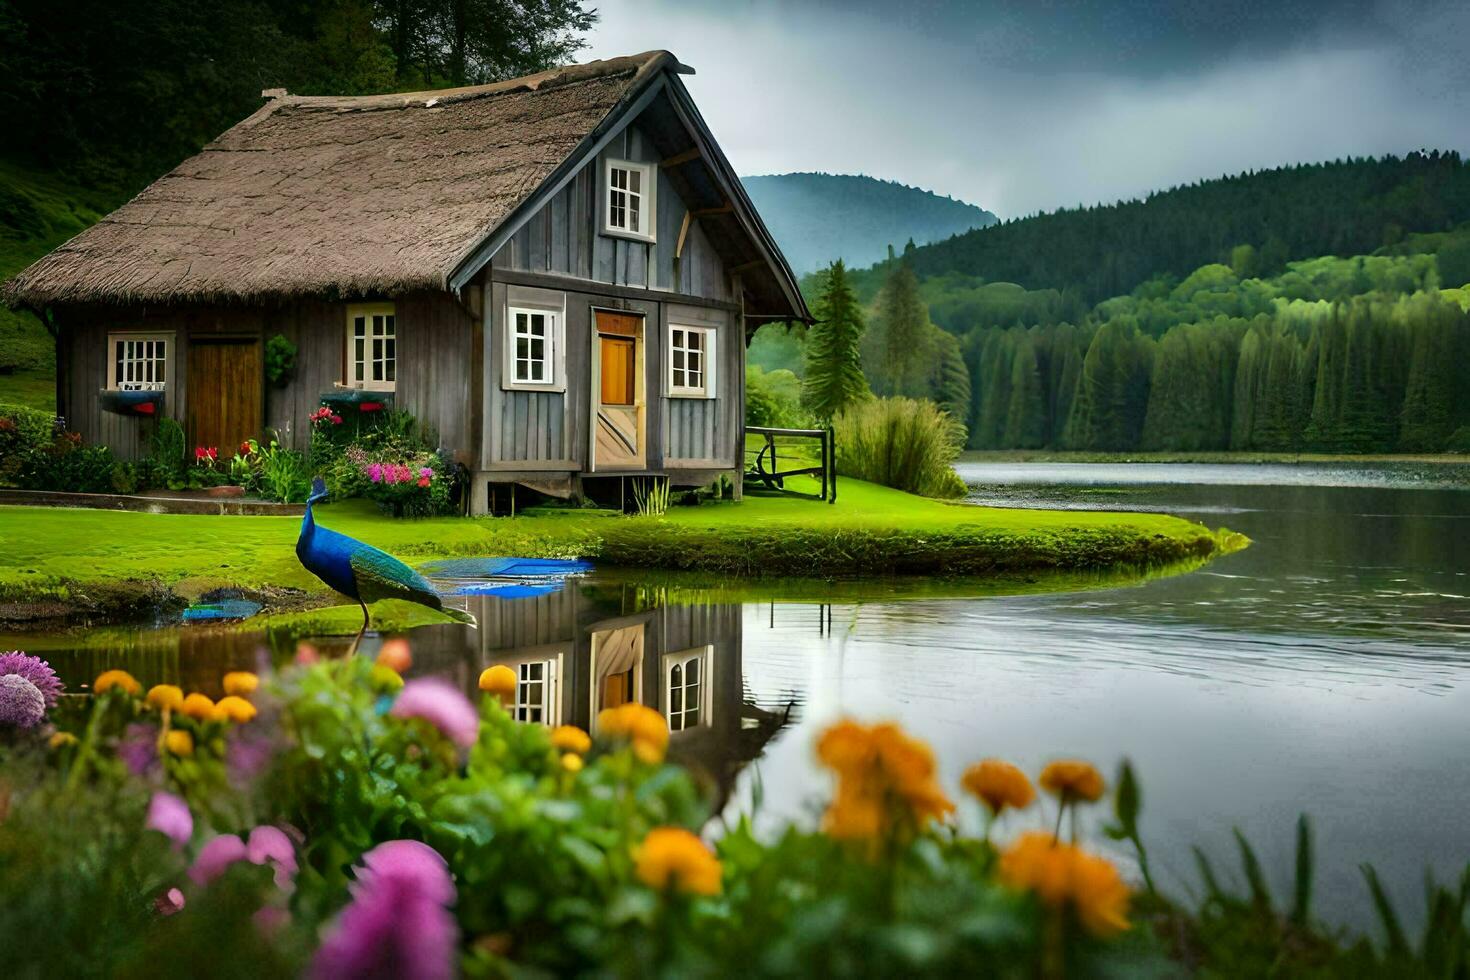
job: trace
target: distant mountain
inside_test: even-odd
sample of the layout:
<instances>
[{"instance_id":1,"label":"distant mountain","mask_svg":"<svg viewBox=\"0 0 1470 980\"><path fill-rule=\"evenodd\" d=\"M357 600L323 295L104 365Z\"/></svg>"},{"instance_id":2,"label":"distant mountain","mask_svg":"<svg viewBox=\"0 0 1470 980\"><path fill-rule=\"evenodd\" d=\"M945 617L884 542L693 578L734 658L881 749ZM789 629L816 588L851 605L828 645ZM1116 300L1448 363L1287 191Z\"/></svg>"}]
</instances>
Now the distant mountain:
<instances>
[{"instance_id":1,"label":"distant mountain","mask_svg":"<svg viewBox=\"0 0 1470 980\"><path fill-rule=\"evenodd\" d=\"M865 176L816 173L794 173L741 178L743 185L798 276L815 271L840 257L851 267L865 267L885 258L888 244L900 250L911 237L918 244L941 241L970 230L995 224L997 216L976 206L915 187Z\"/></svg>"}]
</instances>

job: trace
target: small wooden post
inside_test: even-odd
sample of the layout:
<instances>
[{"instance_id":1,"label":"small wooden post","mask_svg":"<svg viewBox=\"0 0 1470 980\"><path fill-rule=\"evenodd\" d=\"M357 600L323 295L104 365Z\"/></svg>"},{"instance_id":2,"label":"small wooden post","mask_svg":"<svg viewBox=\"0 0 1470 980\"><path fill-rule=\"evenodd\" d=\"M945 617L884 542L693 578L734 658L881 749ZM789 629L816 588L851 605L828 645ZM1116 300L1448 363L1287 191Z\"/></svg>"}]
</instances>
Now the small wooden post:
<instances>
[{"instance_id":1,"label":"small wooden post","mask_svg":"<svg viewBox=\"0 0 1470 980\"><path fill-rule=\"evenodd\" d=\"M830 423L827 429L827 435L831 472L831 493L828 503L835 504L837 497L837 475L835 465L835 429Z\"/></svg>"}]
</instances>

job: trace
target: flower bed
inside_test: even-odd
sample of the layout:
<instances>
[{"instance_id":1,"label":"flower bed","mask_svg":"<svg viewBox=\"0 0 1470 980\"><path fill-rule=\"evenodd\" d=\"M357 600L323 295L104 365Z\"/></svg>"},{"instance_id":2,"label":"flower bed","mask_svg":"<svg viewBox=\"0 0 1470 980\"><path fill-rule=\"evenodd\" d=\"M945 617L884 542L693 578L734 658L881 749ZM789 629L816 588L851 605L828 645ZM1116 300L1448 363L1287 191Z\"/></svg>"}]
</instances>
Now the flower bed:
<instances>
[{"instance_id":1,"label":"flower bed","mask_svg":"<svg viewBox=\"0 0 1470 980\"><path fill-rule=\"evenodd\" d=\"M162 684L147 690L121 670L99 675L90 698L63 699L47 665L23 654L0 655L0 925L8 936L46 937L9 946L6 965L19 975L138 974L165 964L211 963L246 976L417 977L536 975L968 975L1041 976L1199 972L1453 975L1465 968L1464 893L1436 892L1430 943L1416 951L1399 935L1388 949L1341 944L1310 921L1310 851L1304 847L1292 911L1278 914L1247 847L1248 898L1222 892L1210 873L1205 903L1190 913L1153 890L1136 828L1140 794L1126 764L1117 780L1110 837L1131 842L1145 873L1135 888L1100 850L1060 832L1070 811L1104 802L1104 779L1087 763L1062 759L1041 772L1042 805L1028 776L998 759L977 762L961 782L971 800L957 802L939 782L932 752L896 726L841 721L823 733L816 750L836 782L820 828L758 834L743 816L711 845L699 832L709 815L697 782L664 759L670 734L658 712L632 703L601 714L597 734L516 723L502 707L517 678L502 665L481 674L479 704L440 678L403 678L412 661L406 642L389 641L377 660L322 661L306 646L279 676L225 675L220 699ZM992 824L1036 824L1004 844L992 843Z\"/></svg>"}]
</instances>

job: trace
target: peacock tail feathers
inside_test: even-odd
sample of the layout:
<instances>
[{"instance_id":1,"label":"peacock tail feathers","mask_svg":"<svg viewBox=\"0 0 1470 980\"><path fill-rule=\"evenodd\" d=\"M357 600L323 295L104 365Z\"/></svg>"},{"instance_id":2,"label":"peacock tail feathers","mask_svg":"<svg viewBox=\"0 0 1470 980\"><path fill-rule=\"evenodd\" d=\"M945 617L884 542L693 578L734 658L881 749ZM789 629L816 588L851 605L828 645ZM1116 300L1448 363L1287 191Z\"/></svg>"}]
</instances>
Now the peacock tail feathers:
<instances>
[{"instance_id":1,"label":"peacock tail feathers","mask_svg":"<svg viewBox=\"0 0 1470 980\"><path fill-rule=\"evenodd\" d=\"M349 559L361 600L368 603L387 598L405 599L436 609L442 609L442 599L427 580L410 566L388 554L370 546L359 544Z\"/></svg>"}]
</instances>

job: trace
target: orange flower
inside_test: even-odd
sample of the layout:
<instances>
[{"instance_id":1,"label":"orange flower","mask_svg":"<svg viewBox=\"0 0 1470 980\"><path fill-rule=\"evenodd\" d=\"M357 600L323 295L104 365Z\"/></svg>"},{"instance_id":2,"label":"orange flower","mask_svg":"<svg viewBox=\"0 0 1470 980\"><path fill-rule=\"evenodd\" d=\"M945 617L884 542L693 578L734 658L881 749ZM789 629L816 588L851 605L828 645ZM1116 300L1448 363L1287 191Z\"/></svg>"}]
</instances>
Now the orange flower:
<instances>
[{"instance_id":1,"label":"orange flower","mask_svg":"<svg viewBox=\"0 0 1470 980\"><path fill-rule=\"evenodd\" d=\"M142 692L142 688L138 681L127 671L116 669L106 671L99 675L94 682L93 687L94 693L101 694L115 688L123 691L130 696L139 696Z\"/></svg>"},{"instance_id":2,"label":"orange flower","mask_svg":"<svg viewBox=\"0 0 1470 980\"><path fill-rule=\"evenodd\" d=\"M247 700L238 696L231 695L223 698L215 704L211 717L216 720L224 720L236 723L244 723L250 721L256 716L257 708Z\"/></svg>"},{"instance_id":3,"label":"orange flower","mask_svg":"<svg viewBox=\"0 0 1470 980\"><path fill-rule=\"evenodd\" d=\"M194 692L186 696L178 709L182 714L200 721L210 720L214 716L215 705L212 699L202 693Z\"/></svg>"},{"instance_id":4,"label":"orange flower","mask_svg":"<svg viewBox=\"0 0 1470 980\"><path fill-rule=\"evenodd\" d=\"M166 684L159 684L149 689L146 696L146 704L161 711L166 709L175 710L180 707L184 699L183 691L178 686Z\"/></svg>"},{"instance_id":5,"label":"orange flower","mask_svg":"<svg viewBox=\"0 0 1470 980\"><path fill-rule=\"evenodd\" d=\"M164 736L164 747L170 754L178 756L191 756L194 751L194 741L192 735L187 731L179 729L172 729Z\"/></svg>"},{"instance_id":6,"label":"orange flower","mask_svg":"<svg viewBox=\"0 0 1470 980\"><path fill-rule=\"evenodd\" d=\"M1089 763L1078 760L1059 760L1048 764L1042 771L1039 781L1044 789L1062 799L1064 803L1071 799L1078 799L1090 802L1098 800L1104 793L1104 782L1098 770Z\"/></svg>"},{"instance_id":7,"label":"orange flower","mask_svg":"<svg viewBox=\"0 0 1470 980\"><path fill-rule=\"evenodd\" d=\"M592 743L589 735L579 727L572 725L562 725L553 730L550 737L551 745L556 749L581 755L589 751Z\"/></svg>"},{"instance_id":8,"label":"orange flower","mask_svg":"<svg viewBox=\"0 0 1470 980\"><path fill-rule=\"evenodd\" d=\"M222 685L226 695L248 698L258 689L260 681L256 674L246 671L235 671L224 674Z\"/></svg>"},{"instance_id":9,"label":"orange flower","mask_svg":"<svg viewBox=\"0 0 1470 980\"><path fill-rule=\"evenodd\" d=\"M411 667L412 659L409 642L402 638L391 638L383 642L375 660L376 664L390 668L401 675Z\"/></svg>"},{"instance_id":10,"label":"orange flower","mask_svg":"<svg viewBox=\"0 0 1470 980\"><path fill-rule=\"evenodd\" d=\"M682 828L660 827L650 831L636 853L636 874L642 882L657 891L676 891L688 894L711 896L720 893L722 870L720 861L696 835Z\"/></svg>"},{"instance_id":11,"label":"orange flower","mask_svg":"<svg viewBox=\"0 0 1470 980\"><path fill-rule=\"evenodd\" d=\"M951 812L955 807L937 783L934 756L926 744L908 736L896 725L884 724L868 727L845 719L828 728L819 739L817 750L819 759L838 774L838 788L825 817L824 827L833 838L856 839L885 836L904 826L920 827Z\"/></svg>"},{"instance_id":12,"label":"orange flower","mask_svg":"<svg viewBox=\"0 0 1470 980\"><path fill-rule=\"evenodd\" d=\"M998 869L1001 880L1010 887L1032 892L1045 904L1054 909L1072 908L1085 929L1097 936L1106 936L1128 929L1127 909L1130 893L1117 870L1107 859L1087 852L1073 845L1059 842L1045 832L1033 831L1021 835L1001 856Z\"/></svg>"},{"instance_id":13,"label":"orange flower","mask_svg":"<svg viewBox=\"0 0 1470 980\"><path fill-rule=\"evenodd\" d=\"M626 739L630 742L635 755L642 761L651 765L663 761L669 739L669 732L666 721L657 711L642 705L630 702L614 708L606 709L599 713L597 723L598 733L617 739Z\"/></svg>"},{"instance_id":14,"label":"orange flower","mask_svg":"<svg viewBox=\"0 0 1470 980\"><path fill-rule=\"evenodd\" d=\"M962 776L961 784L965 790L984 803L994 816L1008 808L1020 810L1029 806L1035 798L1035 791L1029 779L1018 767L999 759L986 759L969 767Z\"/></svg>"},{"instance_id":15,"label":"orange flower","mask_svg":"<svg viewBox=\"0 0 1470 980\"><path fill-rule=\"evenodd\" d=\"M517 685L517 679L516 672L507 666L498 664L484 670L479 677L479 686L480 690L493 694L504 700L514 696Z\"/></svg>"}]
</instances>

